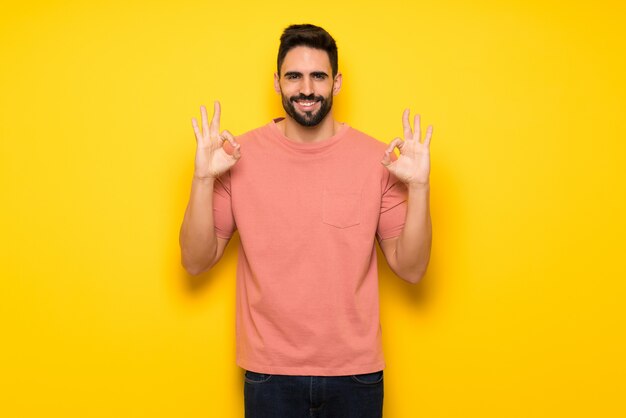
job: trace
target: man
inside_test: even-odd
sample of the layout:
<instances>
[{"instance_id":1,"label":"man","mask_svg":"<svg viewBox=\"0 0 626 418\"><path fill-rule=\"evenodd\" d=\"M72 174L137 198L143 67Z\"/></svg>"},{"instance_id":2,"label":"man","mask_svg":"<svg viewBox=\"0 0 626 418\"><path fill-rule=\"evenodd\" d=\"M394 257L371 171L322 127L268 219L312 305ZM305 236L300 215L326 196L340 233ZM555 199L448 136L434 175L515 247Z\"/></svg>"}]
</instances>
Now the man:
<instances>
[{"instance_id":1,"label":"man","mask_svg":"<svg viewBox=\"0 0 626 418\"><path fill-rule=\"evenodd\" d=\"M421 143L419 115L414 118L415 133L411 129L408 109L403 113L404 141L397 137L387 146L333 118L332 103L342 84L335 41L324 29L311 25L292 25L282 34L274 80L275 89L281 96L286 115L237 138L219 129L220 105L216 101L210 126L205 108L201 106L202 130L194 118L192 122L197 141L194 180L180 235L183 266L192 274L199 274L217 263L236 228L240 235L236 304L237 364L245 370L244 394L246 417L287 417L314 416L367 418L382 416L384 363L379 325L376 238L393 272L413 284L425 273L430 254L431 226L429 207L429 148L432 126ZM396 146L401 151L398 160L392 152Z\"/></svg>"}]
</instances>

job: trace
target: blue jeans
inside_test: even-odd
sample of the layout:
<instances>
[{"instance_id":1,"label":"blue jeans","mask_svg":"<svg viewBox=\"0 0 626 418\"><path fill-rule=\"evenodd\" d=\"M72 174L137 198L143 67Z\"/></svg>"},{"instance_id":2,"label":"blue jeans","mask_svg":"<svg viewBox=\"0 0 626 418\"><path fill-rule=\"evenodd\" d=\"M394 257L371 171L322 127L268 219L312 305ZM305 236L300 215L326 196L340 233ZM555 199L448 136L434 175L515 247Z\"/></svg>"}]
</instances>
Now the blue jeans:
<instances>
[{"instance_id":1,"label":"blue jeans","mask_svg":"<svg viewBox=\"0 0 626 418\"><path fill-rule=\"evenodd\" d=\"M383 409L383 370L373 373L343 376L298 376L265 374L249 371L245 371L244 384L245 418L302 418L307 417L330 418L381 418Z\"/></svg>"}]
</instances>

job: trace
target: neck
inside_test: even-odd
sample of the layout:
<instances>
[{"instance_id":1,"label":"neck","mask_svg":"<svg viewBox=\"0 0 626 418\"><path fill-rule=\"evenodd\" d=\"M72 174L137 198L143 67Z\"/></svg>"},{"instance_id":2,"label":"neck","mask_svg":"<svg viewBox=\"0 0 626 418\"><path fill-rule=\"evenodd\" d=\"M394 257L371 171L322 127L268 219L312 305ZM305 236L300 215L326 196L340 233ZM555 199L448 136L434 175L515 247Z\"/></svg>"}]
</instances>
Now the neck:
<instances>
[{"instance_id":1,"label":"neck","mask_svg":"<svg viewBox=\"0 0 626 418\"><path fill-rule=\"evenodd\" d=\"M311 127L302 126L288 115L281 121L277 124L279 128L286 137L296 142L311 143L325 140L335 135L341 126L341 124L332 117L332 112L329 112L323 120L318 125Z\"/></svg>"}]
</instances>

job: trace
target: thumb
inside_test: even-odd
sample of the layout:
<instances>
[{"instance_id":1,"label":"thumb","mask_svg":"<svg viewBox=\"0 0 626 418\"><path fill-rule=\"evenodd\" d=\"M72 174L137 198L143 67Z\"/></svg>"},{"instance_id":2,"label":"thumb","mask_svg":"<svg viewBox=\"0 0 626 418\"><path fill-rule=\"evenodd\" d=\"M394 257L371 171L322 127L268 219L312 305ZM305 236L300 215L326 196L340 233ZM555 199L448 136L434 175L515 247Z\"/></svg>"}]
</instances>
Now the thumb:
<instances>
[{"instance_id":1,"label":"thumb","mask_svg":"<svg viewBox=\"0 0 626 418\"><path fill-rule=\"evenodd\" d=\"M224 147L229 155L235 159L239 159L241 155L240 144L236 142L235 138L228 130L224 130L221 136L226 142Z\"/></svg>"},{"instance_id":2,"label":"thumb","mask_svg":"<svg viewBox=\"0 0 626 418\"><path fill-rule=\"evenodd\" d=\"M386 151L384 154L382 161L381 159L381 164L386 167L389 168L389 167L393 162L390 155L390 151Z\"/></svg>"}]
</instances>

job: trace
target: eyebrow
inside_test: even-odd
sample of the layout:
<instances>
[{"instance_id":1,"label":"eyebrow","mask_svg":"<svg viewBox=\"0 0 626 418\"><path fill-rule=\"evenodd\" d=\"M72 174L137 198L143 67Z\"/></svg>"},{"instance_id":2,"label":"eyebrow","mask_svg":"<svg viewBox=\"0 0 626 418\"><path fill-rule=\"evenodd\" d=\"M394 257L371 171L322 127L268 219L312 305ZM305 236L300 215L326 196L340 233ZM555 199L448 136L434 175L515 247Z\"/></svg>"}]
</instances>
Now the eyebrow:
<instances>
[{"instance_id":1,"label":"eyebrow","mask_svg":"<svg viewBox=\"0 0 626 418\"><path fill-rule=\"evenodd\" d=\"M282 76L300 76L304 75L300 72L296 71L288 71ZM310 75L318 77L321 76L328 77L328 74L322 71L313 71L315 72L311 72Z\"/></svg>"}]
</instances>

